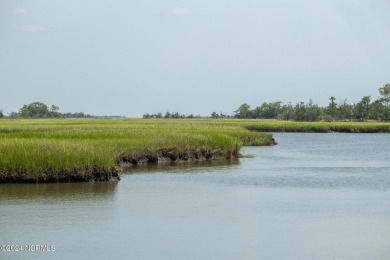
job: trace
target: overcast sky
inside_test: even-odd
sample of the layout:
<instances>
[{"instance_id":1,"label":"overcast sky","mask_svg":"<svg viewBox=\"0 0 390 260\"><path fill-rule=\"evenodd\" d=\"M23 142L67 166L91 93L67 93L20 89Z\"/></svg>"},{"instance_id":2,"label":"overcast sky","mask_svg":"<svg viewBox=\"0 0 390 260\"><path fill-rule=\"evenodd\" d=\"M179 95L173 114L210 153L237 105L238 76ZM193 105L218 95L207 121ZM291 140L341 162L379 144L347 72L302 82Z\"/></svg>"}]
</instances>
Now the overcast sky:
<instances>
[{"instance_id":1,"label":"overcast sky","mask_svg":"<svg viewBox=\"0 0 390 260\"><path fill-rule=\"evenodd\" d=\"M138 117L147 112L176 112L209 115L214 111L230 114L240 105L245 102L255 107L265 101L295 102L312 100L320 105L326 105L330 96L355 102L365 95L378 96L378 88L390 81L390 0L293 0L280 1L276 0L190 0L182 1L164 0L112 1L94 0L40 0L18 1L0 0L0 107L5 112L18 111L22 105L36 101L59 106L61 112L82 112L98 115L120 115Z\"/></svg>"}]
</instances>

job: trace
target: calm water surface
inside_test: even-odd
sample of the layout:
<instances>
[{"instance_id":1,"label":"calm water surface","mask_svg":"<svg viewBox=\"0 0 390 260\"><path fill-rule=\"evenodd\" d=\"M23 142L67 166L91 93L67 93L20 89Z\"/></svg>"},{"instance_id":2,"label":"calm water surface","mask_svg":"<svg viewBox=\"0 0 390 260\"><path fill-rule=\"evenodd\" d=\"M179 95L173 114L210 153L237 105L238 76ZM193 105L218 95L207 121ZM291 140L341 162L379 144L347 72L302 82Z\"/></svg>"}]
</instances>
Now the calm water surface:
<instances>
[{"instance_id":1,"label":"calm water surface","mask_svg":"<svg viewBox=\"0 0 390 260\"><path fill-rule=\"evenodd\" d=\"M272 147L247 147L243 150L248 157L235 162L219 162L190 165L182 164L139 168L124 175L119 183L103 183L18 185L0 185L0 244L55 245L55 252L0 252L0 259L213 259L390 259L390 136L386 134L313 134L275 133L279 145Z\"/></svg>"}]
</instances>

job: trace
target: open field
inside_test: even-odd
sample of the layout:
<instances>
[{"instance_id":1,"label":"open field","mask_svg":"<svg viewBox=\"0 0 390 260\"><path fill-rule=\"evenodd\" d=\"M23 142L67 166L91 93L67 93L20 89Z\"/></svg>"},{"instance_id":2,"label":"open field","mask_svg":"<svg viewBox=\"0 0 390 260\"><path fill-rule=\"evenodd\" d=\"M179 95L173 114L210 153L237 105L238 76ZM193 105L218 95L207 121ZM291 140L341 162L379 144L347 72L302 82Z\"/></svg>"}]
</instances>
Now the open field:
<instances>
[{"instance_id":1,"label":"open field","mask_svg":"<svg viewBox=\"0 0 390 260\"><path fill-rule=\"evenodd\" d=\"M273 145L272 135L249 131L242 127L234 120L155 120L133 119L22 119L14 120L6 119L0 121L0 182L56 182L109 180L117 177L120 166L124 166L165 161L187 160L191 161L238 157L240 148L244 145Z\"/></svg>"}]
</instances>

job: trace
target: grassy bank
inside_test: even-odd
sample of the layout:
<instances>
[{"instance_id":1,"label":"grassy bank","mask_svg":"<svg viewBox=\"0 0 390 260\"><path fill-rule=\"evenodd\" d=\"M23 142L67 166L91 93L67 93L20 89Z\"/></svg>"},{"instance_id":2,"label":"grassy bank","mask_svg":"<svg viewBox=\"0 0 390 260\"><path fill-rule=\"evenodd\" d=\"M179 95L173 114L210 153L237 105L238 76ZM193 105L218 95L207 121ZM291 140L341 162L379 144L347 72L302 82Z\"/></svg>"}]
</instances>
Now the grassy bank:
<instances>
[{"instance_id":1,"label":"grassy bank","mask_svg":"<svg viewBox=\"0 0 390 260\"><path fill-rule=\"evenodd\" d=\"M9 182L65 182L88 181L105 181L119 178L118 174L124 166L162 162L211 160L221 158L230 158L239 157L240 148L244 145L273 145L274 141L272 135L259 132L336 132L363 133L390 132L390 123L366 122L361 123L351 122L292 122L268 120L249 120L227 119L218 120L206 119L184 119L176 120L154 119L1 119L0 123L0 183Z\"/></svg>"},{"instance_id":2,"label":"grassy bank","mask_svg":"<svg viewBox=\"0 0 390 260\"><path fill-rule=\"evenodd\" d=\"M273 145L272 135L249 131L242 127L242 122L234 120L164 120L124 119L25 119L11 120L0 120L0 182L64 182L87 181L104 181L118 178L118 173L122 166L169 161L187 160L191 161L238 157L240 148L244 145Z\"/></svg>"},{"instance_id":3,"label":"grassy bank","mask_svg":"<svg viewBox=\"0 0 390 260\"><path fill-rule=\"evenodd\" d=\"M384 122L317 122L301 122L279 121L268 121L254 120L250 122L243 123L246 129L253 131L268 132L316 132L321 133L332 132L355 133L390 133L390 123Z\"/></svg>"}]
</instances>

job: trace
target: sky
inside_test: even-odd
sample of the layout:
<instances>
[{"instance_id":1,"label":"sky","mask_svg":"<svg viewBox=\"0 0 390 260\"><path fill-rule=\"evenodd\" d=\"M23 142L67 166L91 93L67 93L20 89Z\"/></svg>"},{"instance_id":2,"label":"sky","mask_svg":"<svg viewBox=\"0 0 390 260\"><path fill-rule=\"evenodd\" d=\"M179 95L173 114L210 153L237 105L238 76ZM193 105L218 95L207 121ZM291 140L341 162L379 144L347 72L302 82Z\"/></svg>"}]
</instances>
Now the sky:
<instances>
[{"instance_id":1,"label":"sky","mask_svg":"<svg viewBox=\"0 0 390 260\"><path fill-rule=\"evenodd\" d=\"M243 103L248 103L254 108L264 102L280 101L293 103L312 100L322 106L327 105L330 96L353 103L368 95L375 99L379 96L378 89L390 81L390 0L380 0L185 0L181 1L136 0L65 0L0 0L0 108L6 113L17 111L24 105L37 101L50 105L54 104L60 107L60 112L83 112L95 115L120 115L130 117L141 117L144 113L171 112L209 116L213 111L231 114Z\"/></svg>"}]
</instances>

